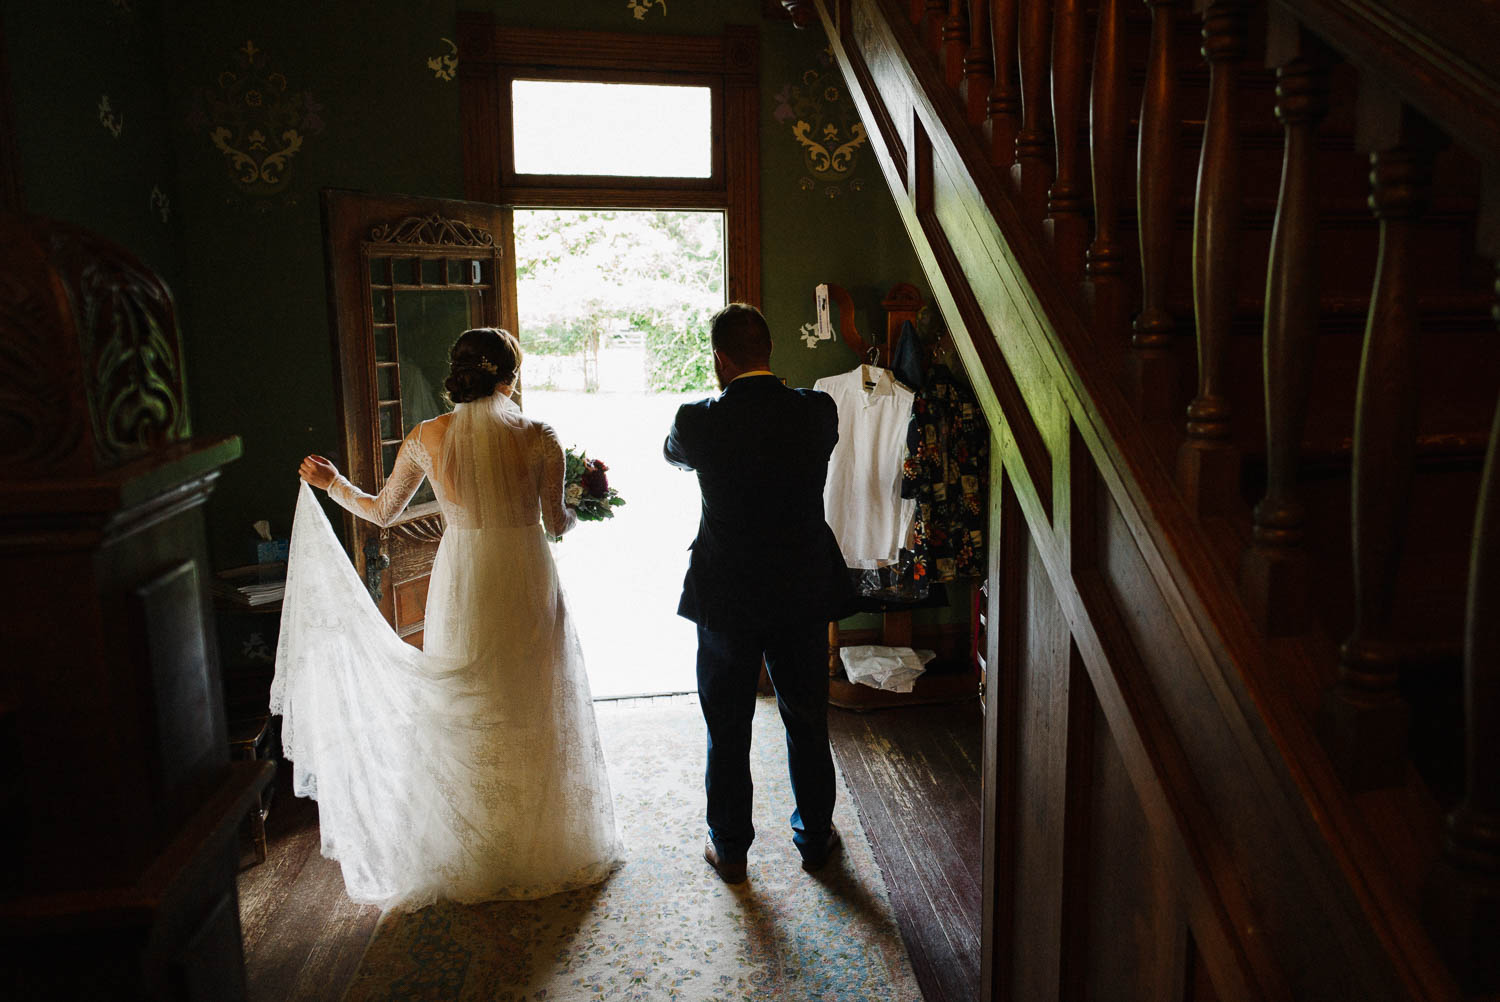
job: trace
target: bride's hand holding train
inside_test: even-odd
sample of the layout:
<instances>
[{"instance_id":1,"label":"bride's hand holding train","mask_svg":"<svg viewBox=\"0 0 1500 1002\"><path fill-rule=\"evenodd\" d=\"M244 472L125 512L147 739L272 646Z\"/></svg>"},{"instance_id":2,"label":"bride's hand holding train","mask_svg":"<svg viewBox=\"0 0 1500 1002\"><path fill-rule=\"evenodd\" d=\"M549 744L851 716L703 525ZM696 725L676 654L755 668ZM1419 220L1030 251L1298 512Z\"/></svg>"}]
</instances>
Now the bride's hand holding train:
<instances>
[{"instance_id":1,"label":"bride's hand holding train","mask_svg":"<svg viewBox=\"0 0 1500 1002\"><path fill-rule=\"evenodd\" d=\"M338 473L337 468L326 458L316 455L308 455L302 461L299 468L299 474L300 478L316 488L326 490L336 477Z\"/></svg>"}]
</instances>

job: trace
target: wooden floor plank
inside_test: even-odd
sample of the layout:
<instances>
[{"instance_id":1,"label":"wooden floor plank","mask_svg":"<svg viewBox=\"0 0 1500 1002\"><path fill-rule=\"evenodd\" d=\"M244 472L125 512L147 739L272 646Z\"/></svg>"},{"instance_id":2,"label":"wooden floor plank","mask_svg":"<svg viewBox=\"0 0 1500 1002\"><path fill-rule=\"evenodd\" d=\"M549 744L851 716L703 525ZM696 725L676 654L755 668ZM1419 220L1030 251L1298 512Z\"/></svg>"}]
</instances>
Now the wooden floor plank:
<instances>
[{"instance_id":1,"label":"wooden floor plank","mask_svg":"<svg viewBox=\"0 0 1500 1002\"><path fill-rule=\"evenodd\" d=\"M266 861L241 873L238 883L248 992L251 1002L307 1002L339 997L353 975L374 931L379 909L354 905L346 896L339 864L321 856L316 802L291 796L289 771L283 769L267 823L268 852Z\"/></svg>"},{"instance_id":2,"label":"wooden floor plank","mask_svg":"<svg viewBox=\"0 0 1500 1002\"><path fill-rule=\"evenodd\" d=\"M935 961L941 961L948 951L938 948L934 940L934 921L936 914L909 854L902 844L885 798L870 793L878 786L865 764L863 739L841 734L833 740L840 766L851 791L862 823L886 883L894 913L917 980L927 1002L947 1001Z\"/></svg>"},{"instance_id":3,"label":"wooden floor plank","mask_svg":"<svg viewBox=\"0 0 1500 1002\"><path fill-rule=\"evenodd\" d=\"M933 959L946 998L962 997L966 970L972 965L977 972L978 938L967 926L965 918L978 904L978 890L961 864L964 850L945 832L923 791L937 781L914 756L903 754L901 749L888 748L866 753L866 760L882 792L893 798L889 810L893 823L898 847L906 853L915 874L916 885L924 895L935 922L931 945L939 952Z\"/></svg>"},{"instance_id":4,"label":"wooden floor plank","mask_svg":"<svg viewBox=\"0 0 1500 1002\"><path fill-rule=\"evenodd\" d=\"M354 905L345 895L342 874L337 863L315 854L304 866L272 924L254 951L245 957L251 1002L310 1002L330 997L331 985L339 985L340 993L354 973L374 930L379 914L378 908Z\"/></svg>"},{"instance_id":5,"label":"wooden floor plank","mask_svg":"<svg viewBox=\"0 0 1500 1002\"><path fill-rule=\"evenodd\" d=\"M895 911L927 1002L953 1002L977 998L979 954L979 763L982 720L966 707L921 707L858 715L836 710L829 720L834 748L886 878Z\"/></svg>"},{"instance_id":6,"label":"wooden floor plank","mask_svg":"<svg viewBox=\"0 0 1500 1002\"><path fill-rule=\"evenodd\" d=\"M318 854L319 835L315 805L308 801L297 801L279 791L267 824L268 859L239 874L238 886L242 934L247 953L253 949L273 923L277 913L283 906L309 856Z\"/></svg>"}]
</instances>

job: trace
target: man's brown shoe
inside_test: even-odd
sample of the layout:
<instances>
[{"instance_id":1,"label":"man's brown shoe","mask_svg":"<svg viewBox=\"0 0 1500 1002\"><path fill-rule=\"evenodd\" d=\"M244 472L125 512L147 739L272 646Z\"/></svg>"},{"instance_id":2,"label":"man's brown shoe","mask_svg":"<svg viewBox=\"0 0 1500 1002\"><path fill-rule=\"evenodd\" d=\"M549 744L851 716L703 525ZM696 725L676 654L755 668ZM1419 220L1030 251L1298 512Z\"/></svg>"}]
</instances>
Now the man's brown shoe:
<instances>
[{"instance_id":1,"label":"man's brown shoe","mask_svg":"<svg viewBox=\"0 0 1500 1002\"><path fill-rule=\"evenodd\" d=\"M721 860L711 839L705 843L704 858L716 871L724 882L731 884L736 884L744 882L747 876L747 865L745 861L733 862L728 862Z\"/></svg>"},{"instance_id":2,"label":"man's brown shoe","mask_svg":"<svg viewBox=\"0 0 1500 1002\"><path fill-rule=\"evenodd\" d=\"M829 860L841 850L842 846L841 837L836 827L831 827L821 853L815 856L804 857L802 864L803 870L811 872L821 869Z\"/></svg>"}]
</instances>

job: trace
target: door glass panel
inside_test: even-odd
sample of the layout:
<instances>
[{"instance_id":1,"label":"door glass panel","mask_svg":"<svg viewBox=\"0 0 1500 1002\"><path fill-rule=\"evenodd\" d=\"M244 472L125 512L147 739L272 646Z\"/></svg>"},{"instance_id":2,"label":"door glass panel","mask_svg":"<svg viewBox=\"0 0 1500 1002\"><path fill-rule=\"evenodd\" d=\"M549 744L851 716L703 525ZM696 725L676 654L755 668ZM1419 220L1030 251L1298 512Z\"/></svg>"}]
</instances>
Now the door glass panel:
<instances>
[{"instance_id":1,"label":"door glass panel","mask_svg":"<svg viewBox=\"0 0 1500 1002\"><path fill-rule=\"evenodd\" d=\"M484 323L483 291L472 288L440 288L401 291L396 294L395 308L400 377L402 426L396 434L403 436L419 423L448 412L450 408L444 396L444 385L449 369L449 354L452 344L463 331ZM430 484L425 482L411 501L415 505L435 500ZM444 259L432 259L439 277L447 273Z\"/></svg>"},{"instance_id":2,"label":"door glass panel","mask_svg":"<svg viewBox=\"0 0 1500 1002\"><path fill-rule=\"evenodd\" d=\"M446 413L449 409L443 398L443 385L448 373L450 348L463 331L482 322L481 299L478 293L468 290L430 290L403 290L398 294L396 306L403 425L403 434L420 422Z\"/></svg>"},{"instance_id":3,"label":"door glass panel","mask_svg":"<svg viewBox=\"0 0 1500 1002\"><path fill-rule=\"evenodd\" d=\"M399 444L383 445L381 450L383 466L383 478L389 476L394 466L395 460L399 450Z\"/></svg>"},{"instance_id":4,"label":"door glass panel","mask_svg":"<svg viewBox=\"0 0 1500 1002\"><path fill-rule=\"evenodd\" d=\"M423 259L421 263L422 284L427 285L443 285L444 263L441 259Z\"/></svg>"},{"instance_id":5,"label":"door glass panel","mask_svg":"<svg viewBox=\"0 0 1500 1002\"><path fill-rule=\"evenodd\" d=\"M377 400L396 400L395 373L395 365L378 365L376 370L377 392Z\"/></svg>"},{"instance_id":6,"label":"door glass panel","mask_svg":"<svg viewBox=\"0 0 1500 1002\"><path fill-rule=\"evenodd\" d=\"M379 432L381 440L388 440L399 436L398 422L392 406L380 406L379 411Z\"/></svg>"},{"instance_id":7,"label":"door glass panel","mask_svg":"<svg viewBox=\"0 0 1500 1002\"><path fill-rule=\"evenodd\" d=\"M524 174L707 178L712 175L712 91L706 87L543 80L513 80L512 93L515 171Z\"/></svg>"},{"instance_id":8,"label":"door glass panel","mask_svg":"<svg viewBox=\"0 0 1500 1002\"><path fill-rule=\"evenodd\" d=\"M392 296L388 289L373 289L372 294L372 317L375 323L388 323L392 320L391 309Z\"/></svg>"},{"instance_id":9,"label":"door glass panel","mask_svg":"<svg viewBox=\"0 0 1500 1002\"><path fill-rule=\"evenodd\" d=\"M377 362L388 362L395 361L391 349L392 330L391 326L376 326L372 332L375 358Z\"/></svg>"},{"instance_id":10,"label":"door glass panel","mask_svg":"<svg viewBox=\"0 0 1500 1002\"><path fill-rule=\"evenodd\" d=\"M448 280L449 284L464 285L471 284L471 262L466 260L458 260L450 259L447 263Z\"/></svg>"},{"instance_id":11,"label":"door glass panel","mask_svg":"<svg viewBox=\"0 0 1500 1002\"><path fill-rule=\"evenodd\" d=\"M418 283L419 273L417 259L398 259L393 262L394 279L397 284L414 285Z\"/></svg>"},{"instance_id":12,"label":"door glass panel","mask_svg":"<svg viewBox=\"0 0 1500 1002\"><path fill-rule=\"evenodd\" d=\"M385 257L370 258L370 281L372 285L390 285L390 259Z\"/></svg>"}]
</instances>

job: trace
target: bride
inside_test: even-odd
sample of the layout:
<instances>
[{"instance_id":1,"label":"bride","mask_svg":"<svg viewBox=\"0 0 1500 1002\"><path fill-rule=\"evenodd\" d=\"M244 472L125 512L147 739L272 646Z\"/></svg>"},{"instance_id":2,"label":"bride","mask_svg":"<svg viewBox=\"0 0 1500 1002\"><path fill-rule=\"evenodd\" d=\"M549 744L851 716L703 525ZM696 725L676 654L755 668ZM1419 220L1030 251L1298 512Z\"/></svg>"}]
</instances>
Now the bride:
<instances>
[{"instance_id":1,"label":"bride","mask_svg":"<svg viewBox=\"0 0 1500 1002\"><path fill-rule=\"evenodd\" d=\"M582 657L543 531L560 536L577 523L564 501L564 453L551 427L524 416L510 397L522 355L516 338L501 329L464 331L452 348L447 390L455 411L420 424L403 441L389 478L378 496L363 494L322 457L306 457L299 475L355 515L384 526L398 518L425 477L429 477L447 524L431 573L422 652L398 638L372 603L309 487L301 488L294 525L270 710L283 714L284 753L294 762L294 792L319 800L322 852L340 861L348 893L354 901L410 910L434 902L539 897L601 881L622 861L608 783Z\"/></svg>"}]
</instances>

